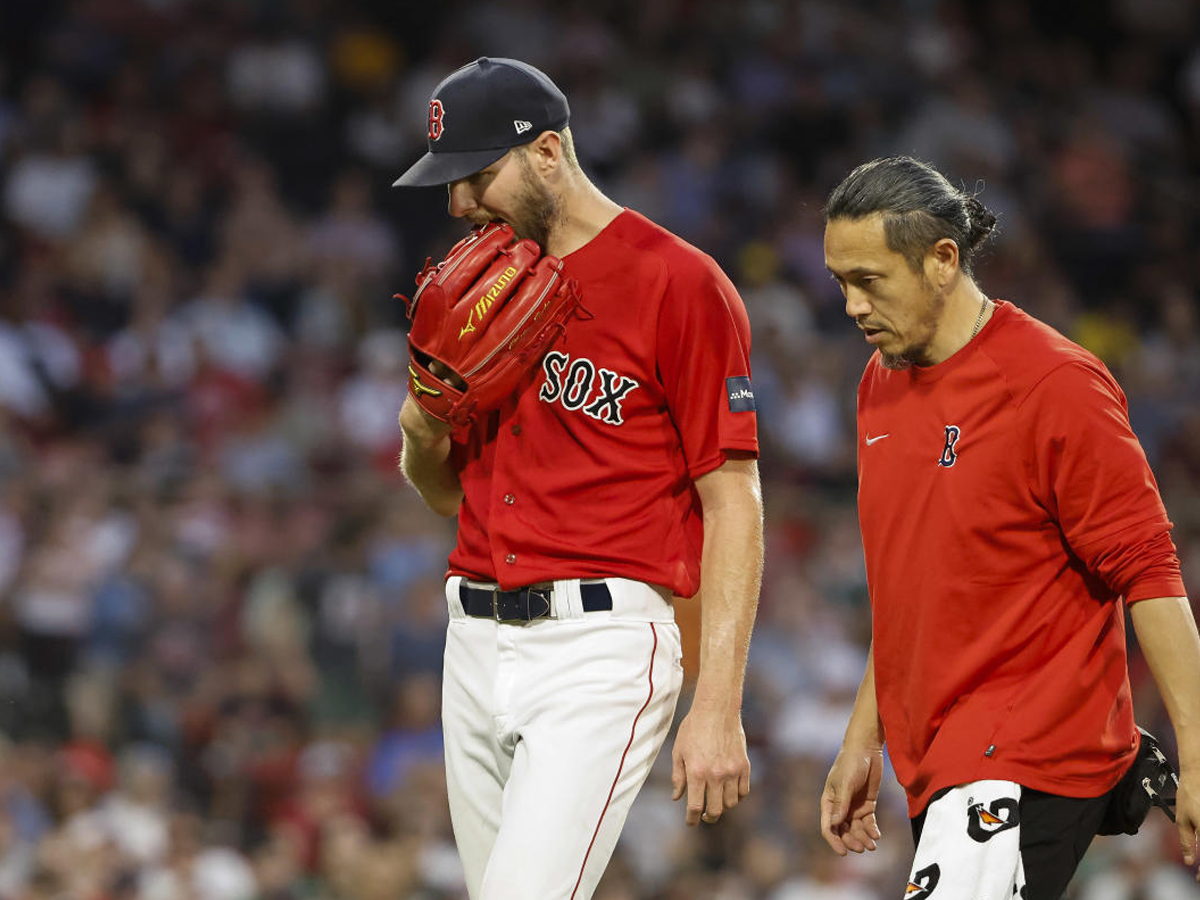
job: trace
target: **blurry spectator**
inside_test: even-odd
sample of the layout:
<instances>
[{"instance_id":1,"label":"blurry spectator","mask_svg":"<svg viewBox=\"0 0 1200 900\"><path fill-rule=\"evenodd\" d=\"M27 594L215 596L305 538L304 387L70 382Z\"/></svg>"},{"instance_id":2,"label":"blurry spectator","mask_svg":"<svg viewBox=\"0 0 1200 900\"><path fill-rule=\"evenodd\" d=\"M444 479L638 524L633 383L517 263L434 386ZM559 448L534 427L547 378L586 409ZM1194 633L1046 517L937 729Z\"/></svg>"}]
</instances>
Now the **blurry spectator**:
<instances>
[{"instance_id":1,"label":"blurry spectator","mask_svg":"<svg viewBox=\"0 0 1200 900\"><path fill-rule=\"evenodd\" d=\"M104 799L97 812L110 838L125 856L140 866L156 864L165 857L168 847L168 805L173 773L171 763L165 750L148 745L130 747L123 752L118 762L119 773L117 790Z\"/></svg>"},{"instance_id":2,"label":"blurry spectator","mask_svg":"<svg viewBox=\"0 0 1200 900\"><path fill-rule=\"evenodd\" d=\"M363 450L375 454L387 451L394 463L400 442L395 414L407 393L407 342L402 332L380 330L367 335L358 346L360 374L348 380L342 392L340 403L340 418L348 439Z\"/></svg>"},{"instance_id":3,"label":"blurry spectator","mask_svg":"<svg viewBox=\"0 0 1200 900\"><path fill-rule=\"evenodd\" d=\"M317 221L309 232L309 249L313 260L317 265L335 263L348 267L359 282L375 287L394 271L397 260L396 236L389 225L372 211L372 186L362 172L348 171L339 176L334 183L330 207L326 215Z\"/></svg>"},{"instance_id":4,"label":"blurry spectator","mask_svg":"<svg viewBox=\"0 0 1200 900\"><path fill-rule=\"evenodd\" d=\"M321 60L313 45L299 36L291 35L278 22L264 23L257 38L238 47L231 53L227 75L231 102L237 108L250 112L269 112L283 114L310 113L324 98L327 75Z\"/></svg>"},{"instance_id":5,"label":"blurry spectator","mask_svg":"<svg viewBox=\"0 0 1200 900\"><path fill-rule=\"evenodd\" d=\"M953 169L963 171L987 171L1006 173L1015 161L1018 147L1006 118L995 106L995 95L983 78L962 75L956 72L946 92L932 93L910 122L899 143L919 158L944 160Z\"/></svg>"},{"instance_id":6,"label":"blurry spectator","mask_svg":"<svg viewBox=\"0 0 1200 900\"><path fill-rule=\"evenodd\" d=\"M409 130L390 91L379 88L370 104L360 106L348 117L346 125L346 141L348 146L359 159L381 169L386 169L398 159L404 158L411 144L407 134Z\"/></svg>"},{"instance_id":7,"label":"blurry spectator","mask_svg":"<svg viewBox=\"0 0 1200 900\"><path fill-rule=\"evenodd\" d=\"M374 796L381 797L403 789L413 766L421 762L440 763L443 751L440 723L440 681L427 673L406 679L396 692L392 728L382 736L367 764L367 787Z\"/></svg>"},{"instance_id":8,"label":"blurry spectator","mask_svg":"<svg viewBox=\"0 0 1200 900\"><path fill-rule=\"evenodd\" d=\"M13 288L4 316L0 318L0 403L25 419L36 421L50 418L61 397L77 386L82 363L78 346L60 324L51 318L51 310L46 308L50 293L43 270L27 270Z\"/></svg>"},{"instance_id":9,"label":"blurry spectator","mask_svg":"<svg viewBox=\"0 0 1200 900\"><path fill-rule=\"evenodd\" d=\"M97 180L95 163L86 155L81 131L84 125L77 120L69 119L58 126L57 131L46 145L17 158L8 175L4 195L5 214L16 224L43 238L61 240L72 236L82 223Z\"/></svg>"},{"instance_id":10,"label":"blurry spectator","mask_svg":"<svg viewBox=\"0 0 1200 900\"><path fill-rule=\"evenodd\" d=\"M147 236L138 222L120 203L111 186L101 183L95 190L83 226L73 242L67 257L67 267L74 289L84 295L90 304L103 304L110 307L127 307L137 286L142 279L149 252ZM111 314L120 321L128 314L122 310Z\"/></svg>"},{"instance_id":11,"label":"blurry spectator","mask_svg":"<svg viewBox=\"0 0 1200 900\"><path fill-rule=\"evenodd\" d=\"M1081 885L1077 895L1081 900L1192 900L1198 895L1195 883L1184 870L1161 862L1162 848L1177 842L1174 832L1165 819L1150 818L1136 836L1102 839L1097 854L1109 859L1111 867L1080 876Z\"/></svg>"},{"instance_id":12,"label":"blurry spectator","mask_svg":"<svg viewBox=\"0 0 1200 900\"><path fill-rule=\"evenodd\" d=\"M245 288L283 325L289 325L293 314L292 306L304 260L303 230L280 196L275 171L261 159L248 156L239 160L235 175L233 202L218 224L221 264L227 265L243 279Z\"/></svg>"},{"instance_id":13,"label":"blurry spectator","mask_svg":"<svg viewBox=\"0 0 1200 900\"><path fill-rule=\"evenodd\" d=\"M147 279L134 288L128 324L107 341L107 363L118 397L138 396L146 392L178 390L186 386L196 372L197 356L192 333L183 317L172 317L168 315L172 298L169 293L170 283L155 279Z\"/></svg>"},{"instance_id":14,"label":"blurry spectator","mask_svg":"<svg viewBox=\"0 0 1200 900\"><path fill-rule=\"evenodd\" d=\"M180 311L180 320L198 341L206 356L218 366L231 372L255 380L260 380L274 367L284 350L284 335L269 316L246 299L244 272L233 259L227 258L211 266L201 294Z\"/></svg>"}]
</instances>

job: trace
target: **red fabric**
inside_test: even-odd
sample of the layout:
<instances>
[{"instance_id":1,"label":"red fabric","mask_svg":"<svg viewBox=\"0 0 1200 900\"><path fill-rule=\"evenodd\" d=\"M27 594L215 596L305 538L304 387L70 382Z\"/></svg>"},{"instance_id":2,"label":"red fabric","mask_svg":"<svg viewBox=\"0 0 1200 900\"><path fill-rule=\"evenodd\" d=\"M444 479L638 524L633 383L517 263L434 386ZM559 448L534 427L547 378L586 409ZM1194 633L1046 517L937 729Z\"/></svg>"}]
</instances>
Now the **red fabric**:
<instances>
[{"instance_id":1,"label":"red fabric","mask_svg":"<svg viewBox=\"0 0 1200 900\"><path fill-rule=\"evenodd\" d=\"M712 259L636 213L626 210L586 246L564 258L566 275L578 279L584 311L568 323L566 333L512 401L456 436L451 456L466 495L458 517L458 543L450 558L449 573L499 583L506 588L571 577L622 576L665 586L681 596L692 596L698 588L702 534L701 512L692 481L724 463L726 450L758 453L755 412L731 412L726 378L749 378L750 332L744 305L733 286ZM604 403L604 396L625 387L618 401Z\"/></svg>"},{"instance_id":2,"label":"red fabric","mask_svg":"<svg viewBox=\"0 0 1200 900\"><path fill-rule=\"evenodd\" d=\"M877 354L869 363L859 388L859 504L872 606L876 690L890 757L909 798L910 814L918 814L936 789L975 780L1002 779L1065 796L1096 797L1116 783L1138 746L1128 683L1122 594L1128 601L1185 594L1166 513L1140 445L1130 429L1124 395L1100 360L1012 305L999 300L992 318L976 338L937 367L884 370ZM952 454L946 452L948 425L959 428Z\"/></svg>"}]
</instances>

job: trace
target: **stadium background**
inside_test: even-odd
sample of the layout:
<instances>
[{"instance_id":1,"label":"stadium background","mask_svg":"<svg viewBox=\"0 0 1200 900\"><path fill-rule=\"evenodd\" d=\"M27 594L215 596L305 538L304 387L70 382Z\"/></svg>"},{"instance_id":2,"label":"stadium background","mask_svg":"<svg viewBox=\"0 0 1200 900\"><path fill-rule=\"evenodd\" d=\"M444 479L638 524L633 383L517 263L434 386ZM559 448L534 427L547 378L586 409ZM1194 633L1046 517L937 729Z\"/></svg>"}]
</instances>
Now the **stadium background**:
<instances>
[{"instance_id":1,"label":"stadium background","mask_svg":"<svg viewBox=\"0 0 1200 900\"><path fill-rule=\"evenodd\" d=\"M667 753L635 807L599 900L867 900L900 896L911 846L899 791L889 782L881 814L886 838L877 854L840 861L817 838L817 797L860 677L870 627L854 508L853 392L867 353L821 263L821 200L850 167L873 156L906 151L939 164L1000 214L1001 235L978 272L990 295L1010 298L1099 354L1118 375L1165 497L1193 598L1200 592L1200 11L1187 0L896 2L661 0L369 2L365 0L3 0L0 28L0 899L449 900L463 896L445 806L437 707L444 608L439 586L453 526L426 513L394 471L405 362L401 309L389 297L458 235L439 191L391 192L389 182L422 150L426 98L444 73L481 54L516 56L547 69L568 93L582 163L606 191L710 251L736 279L753 321L767 517L767 566L745 697L755 790L720 826L685 830L682 807L670 803ZM1086 900L1173 900L1200 895L1180 865L1174 834L1159 814L1137 839L1099 841L1083 864L1075 895ZM1161 733L1169 730L1145 665L1135 654L1131 670L1140 721Z\"/></svg>"}]
</instances>

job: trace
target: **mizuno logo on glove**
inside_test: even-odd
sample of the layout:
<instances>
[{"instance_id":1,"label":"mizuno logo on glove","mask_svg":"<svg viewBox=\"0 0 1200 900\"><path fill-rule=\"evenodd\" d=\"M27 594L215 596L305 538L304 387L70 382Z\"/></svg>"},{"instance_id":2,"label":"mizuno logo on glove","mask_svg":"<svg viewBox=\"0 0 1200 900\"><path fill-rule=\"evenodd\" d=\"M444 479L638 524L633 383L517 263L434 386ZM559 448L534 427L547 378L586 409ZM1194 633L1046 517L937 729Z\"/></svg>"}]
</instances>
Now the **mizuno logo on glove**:
<instances>
[{"instance_id":1,"label":"mizuno logo on glove","mask_svg":"<svg viewBox=\"0 0 1200 900\"><path fill-rule=\"evenodd\" d=\"M418 374L410 364L408 368L410 376L410 384L414 397L418 397L423 393L436 397L441 396L442 392L438 390L427 387L421 382Z\"/></svg>"},{"instance_id":2,"label":"mizuno logo on glove","mask_svg":"<svg viewBox=\"0 0 1200 900\"><path fill-rule=\"evenodd\" d=\"M503 290L517 273L516 267L510 266L504 270L496 281L491 287L475 304L469 315L466 323L460 331L458 338L461 341L465 335L476 330L473 320L481 323L484 316Z\"/></svg>"}]
</instances>

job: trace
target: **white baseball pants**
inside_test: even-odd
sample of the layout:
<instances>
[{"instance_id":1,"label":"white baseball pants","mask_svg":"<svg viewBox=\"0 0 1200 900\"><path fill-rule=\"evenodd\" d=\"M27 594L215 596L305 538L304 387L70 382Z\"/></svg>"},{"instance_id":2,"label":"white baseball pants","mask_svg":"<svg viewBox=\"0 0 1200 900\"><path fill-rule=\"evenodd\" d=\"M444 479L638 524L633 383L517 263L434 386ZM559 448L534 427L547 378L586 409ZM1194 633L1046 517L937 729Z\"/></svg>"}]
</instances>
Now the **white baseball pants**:
<instances>
[{"instance_id":1,"label":"white baseball pants","mask_svg":"<svg viewBox=\"0 0 1200 900\"><path fill-rule=\"evenodd\" d=\"M605 579L613 601L613 611L583 612L578 579L554 582L551 618L513 625L465 615L459 597L460 577L450 577L445 584L450 614L444 664L443 713L447 783L452 823L471 900L585 900L591 896L611 856L631 804L646 777L670 727L683 676L681 643L669 596L644 583L618 578Z\"/></svg>"}]
</instances>

